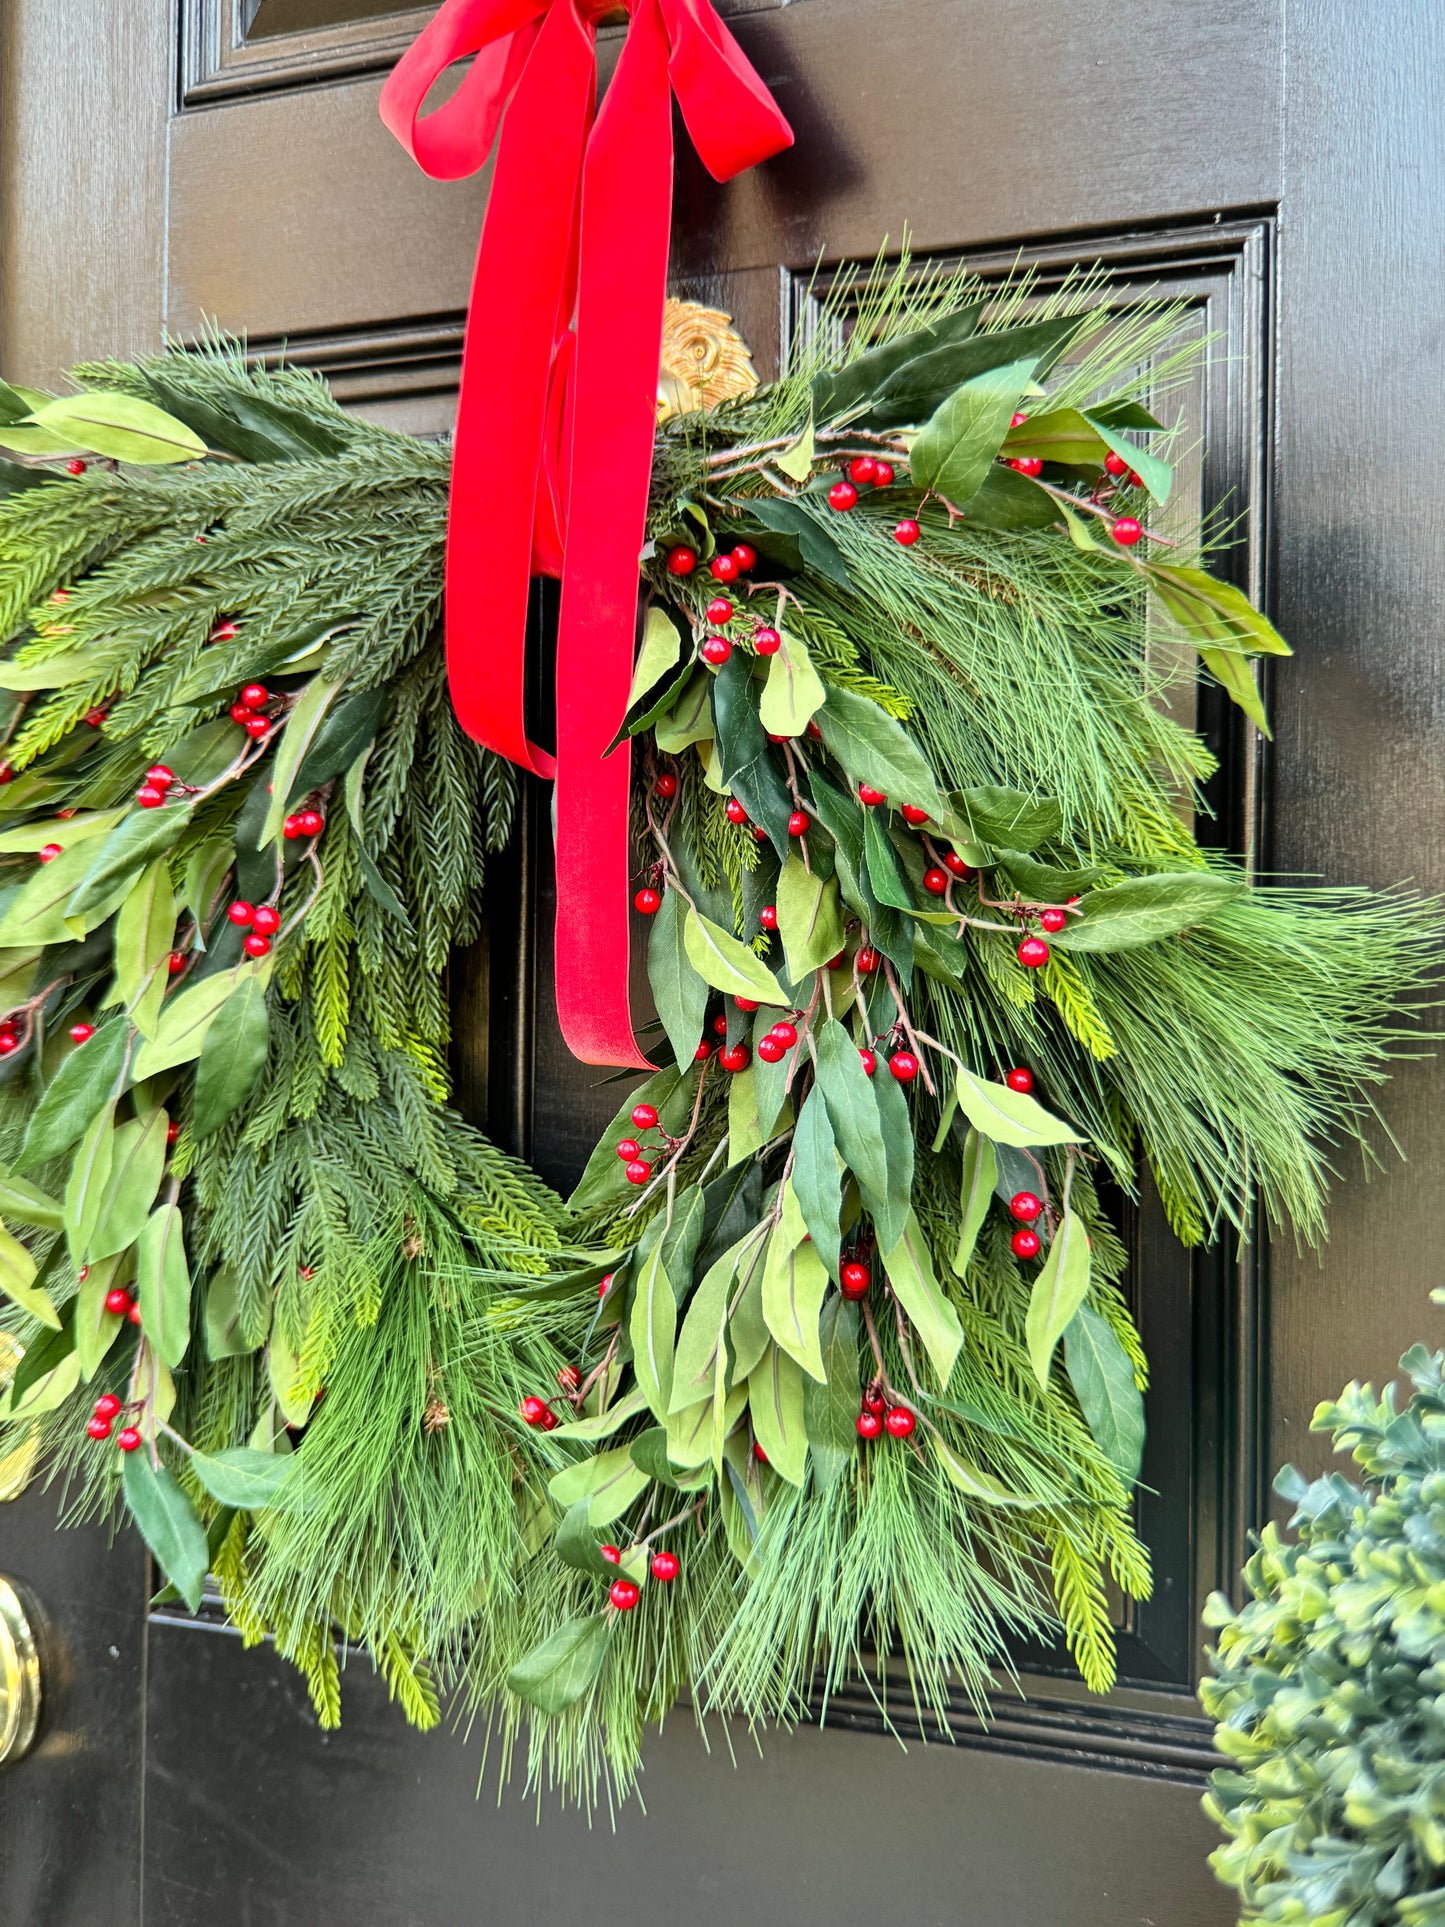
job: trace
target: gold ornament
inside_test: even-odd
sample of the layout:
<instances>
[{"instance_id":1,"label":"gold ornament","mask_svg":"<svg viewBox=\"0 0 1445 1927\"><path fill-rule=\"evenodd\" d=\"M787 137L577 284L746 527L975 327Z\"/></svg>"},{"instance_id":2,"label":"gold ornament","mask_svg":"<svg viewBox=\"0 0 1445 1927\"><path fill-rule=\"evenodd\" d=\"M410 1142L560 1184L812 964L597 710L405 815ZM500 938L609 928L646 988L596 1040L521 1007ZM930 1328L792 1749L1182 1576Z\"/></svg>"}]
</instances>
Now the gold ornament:
<instances>
[{"instance_id":1,"label":"gold ornament","mask_svg":"<svg viewBox=\"0 0 1445 1927\"><path fill-rule=\"evenodd\" d=\"M759 380L748 347L731 324L730 315L695 302L670 299L665 303L657 409L658 422L752 392Z\"/></svg>"}]
</instances>

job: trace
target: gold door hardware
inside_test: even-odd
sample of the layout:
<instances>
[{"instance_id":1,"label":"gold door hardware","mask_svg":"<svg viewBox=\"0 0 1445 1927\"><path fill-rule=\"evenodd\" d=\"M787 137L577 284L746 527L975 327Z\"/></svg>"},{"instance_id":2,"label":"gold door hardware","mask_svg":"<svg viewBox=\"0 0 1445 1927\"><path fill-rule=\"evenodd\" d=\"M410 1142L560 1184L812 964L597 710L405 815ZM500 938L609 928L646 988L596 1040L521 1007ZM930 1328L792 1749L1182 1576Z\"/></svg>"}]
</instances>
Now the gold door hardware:
<instances>
[{"instance_id":1,"label":"gold door hardware","mask_svg":"<svg viewBox=\"0 0 1445 1927\"><path fill-rule=\"evenodd\" d=\"M40 1656L34 1628L22 1597L11 1582L0 1575L0 1766L16 1761L26 1753L34 1741L40 1715L42 1692Z\"/></svg>"}]
</instances>

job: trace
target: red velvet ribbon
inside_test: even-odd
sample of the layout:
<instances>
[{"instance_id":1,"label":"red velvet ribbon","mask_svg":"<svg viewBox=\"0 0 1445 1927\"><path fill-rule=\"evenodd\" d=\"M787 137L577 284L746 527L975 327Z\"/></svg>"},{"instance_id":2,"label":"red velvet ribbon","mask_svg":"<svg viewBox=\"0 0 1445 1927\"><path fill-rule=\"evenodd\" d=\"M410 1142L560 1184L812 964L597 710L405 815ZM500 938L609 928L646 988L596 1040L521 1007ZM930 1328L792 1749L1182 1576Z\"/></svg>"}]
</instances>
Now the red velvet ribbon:
<instances>
[{"instance_id":1,"label":"red velvet ribbon","mask_svg":"<svg viewBox=\"0 0 1445 1927\"><path fill-rule=\"evenodd\" d=\"M600 112L596 113L595 25L616 0L447 0L389 76L380 101L383 121L428 175L453 180L482 167L506 111L468 310L454 454L446 571L448 673L458 718L469 734L528 770L556 779L557 1009L566 1043L583 1062L642 1067L629 1008L629 749L605 754L626 709L635 641L639 567L652 458L673 184L672 92L704 164L722 181L791 144L789 125L708 0L630 0L627 38ZM556 668L556 759L529 741L524 724L524 645L531 573L562 577ZM448 64L471 55L474 63L449 101L422 119L425 96Z\"/></svg>"}]
</instances>

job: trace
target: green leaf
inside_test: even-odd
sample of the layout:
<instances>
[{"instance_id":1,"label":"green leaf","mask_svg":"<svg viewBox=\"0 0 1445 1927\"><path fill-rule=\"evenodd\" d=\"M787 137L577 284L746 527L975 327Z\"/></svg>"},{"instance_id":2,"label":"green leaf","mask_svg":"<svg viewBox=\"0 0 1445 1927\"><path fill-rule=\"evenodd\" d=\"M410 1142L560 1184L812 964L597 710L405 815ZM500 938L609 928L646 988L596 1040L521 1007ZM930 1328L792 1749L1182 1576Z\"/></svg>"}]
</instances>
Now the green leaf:
<instances>
[{"instance_id":1,"label":"green leaf","mask_svg":"<svg viewBox=\"0 0 1445 1927\"><path fill-rule=\"evenodd\" d=\"M264 849L279 837L298 773L321 728L329 706L342 687L341 682L325 680L318 675L305 686L289 716L275 751L270 804L256 847Z\"/></svg>"},{"instance_id":2,"label":"green leaf","mask_svg":"<svg viewBox=\"0 0 1445 1927\"><path fill-rule=\"evenodd\" d=\"M1003 452L1009 457L1036 457L1065 466L1100 469L1112 444L1104 440L1104 429L1075 408L1062 408L1029 415L1026 421L1010 429L1003 444Z\"/></svg>"},{"instance_id":3,"label":"green leaf","mask_svg":"<svg viewBox=\"0 0 1445 1927\"><path fill-rule=\"evenodd\" d=\"M59 1230L63 1224L62 1208L59 1202L25 1179L12 1175L0 1175L0 1216L45 1230Z\"/></svg>"},{"instance_id":4,"label":"green leaf","mask_svg":"<svg viewBox=\"0 0 1445 1927\"><path fill-rule=\"evenodd\" d=\"M612 1436L633 1418L646 1409L648 1402L641 1388L634 1386L631 1390L598 1413L557 1425L552 1432L553 1438L593 1441Z\"/></svg>"},{"instance_id":5,"label":"green leaf","mask_svg":"<svg viewBox=\"0 0 1445 1927\"><path fill-rule=\"evenodd\" d=\"M121 1484L127 1505L146 1543L165 1574L193 1612L199 1609L208 1562L207 1538L197 1514L174 1476L165 1466L155 1467L145 1447L125 1455Z\"/></svg>"},{"instance_id":6,"label":"green leaf","mask_svg":"<svg viewBox=\"0 0 1445 1927\"><path fill-rule=\"evenodd\" d=\"M784 630L780 647L769 659L766 682L759 705L759 716L764 730L772 734L792 738L802 736L810 719L824 704L827 692L805 646L798 638Z\"/></svg>"},{"instance_id":7,"label":"green leaf","mask_svg":"<svg viewBox=\"0 0 1445 1927\"><path fill-rule=\"evenodd\" d=\"M905 1216L890 1192L888 1163L874 1086L862 1064L856 1045L837 1021L830 1019L816 1030L817 1078L826 1104L835 1141L845 1164L856 1178L863 1200L877 1227L880 1246L889 1247L904 1235Z\"/></svg>"},{"instance_id":8,"label":"green leaf","mask_svg":"<svg viewBox=\"0 0 1445 1927\"><path fill-rule=\"evenodd\" d=\"M288 807L295 807L301 798L348 770L374 743L389 693L382 685L344 699L326 716L291 783Z\"/></svg>"},{"instance_id":9,"label":"green leaf","mask_svg":"<svg viewBox=\"0 0 1445 1927\"><path fill-rule=\"evenodd\" d=\"M197 1139L210 1135L229 1118L250 1093L265 1064L269 1047L269 1022L265 989L259 977L245 976L217 1012L205 1035L196 1074L193 1125Z\"/></svg>"},{"instance_id":10,"label":"green leaf","mask_svg":"<svg viewBox=\"0 0 1445 1927\"><path fill-rule=\"evenodd\" d=\"M792 1184L814 1245L831 1275L836 1279L839 1269L841 1240L840 1221L842 1174L826 1101L817 1087L805 1099L794 1131Z\"/></svg>"},{"instance_id":11,"label":"green leaf","mask_svg":"<svg viewBox=\"0 0 1445 1927\"><path fill-rule=\"evenodd\" d=\"M797 1487L803 1484L808 1444L804 1422L802 1373L796 1360L776 1344L768 1346L760 1362L750 1371L747 1382L748 1402L755 1437L767 1455L767 1462L780 1477Z\"/></svg>"},{"instance_id":12,"label":"green leaf","mask_svg":"<svg viewBox=\"0 0 1445 1927\"><path fill-rule=\"evenodd\" d=\"M680 1489L679 1476L668 1455L666 1426L655 1426L630 1441L629 1450L634 1462L656 1483L672 1489ZM710 1467L704 1475L710 1477Z\"/></svg>"},{"instance_id":13,"label":"green leaf","mask_svg":"<svg viewBox=\"0 0 1445 1927\"><path fill-rule=\"evenodd\" d=\"M198 926L205 922L233 860L233 847L229 837L206 841L196 848L188 858L184 884L184 904Z\"/></svg>"},{"instance_id":14,"label":"green leaf","mask_svg":"<svg viewBox=\"0 0 1445 1927\"><path fill-rule=\"evenodd\" d=\"M242 964L190 984L164 1005L154 1038L142 1044L133 1063L133 1078L139 1082L199 1057L218 1011L246 977L258 974L254 965Z\"/></svg>"},{"instance_id":15,"label":"green leaf","mask_svg":"<svg viewBox=\"0 0 1445 1927\"><path fill-rule=\"evenodd\" d=\"M796 985L844 949L845 933L837 881L833 878L824 879L814 870L809 870L799 855L790 854L781 869L776 892L777 927L784 946L788 976Z\"/></svg>"},{"instance_id":16,"label":"green leaf","mask_svg":"<svg viewBox=\"0 0 1445 1927\"><path fill-rule=\"evenodd\" d=\"M1090 1279L1090 1245L1084 1225L1077 1215L1066 1209L1049 1248L1048 1256L1033 1285L1024 1329L1030 1357L1040 1385L1047 1390L1051 1358L1056 1344L1078 1310L1088 1290Z\"/></svg>"},{"instance_id":17,"label":"green leaf","mask_svg":"<svg viewBox=\"0 0 1445 1927\"><path fill-rule=\"evenodd\" d=\"M1061 807L1055 800L1035 798L1017 790L993 787L978 787L950 794L952 813L960 819L963 839L1020 851L1031 851L1062 836L1063 816Z\"/></svg>"},{"instance_id":18,"label":"green leaf","mask_svg":"<svg viewBox=\"0 0 1445 1927\"><path fill-rule=\"evenodd\" d=\"M336 455L348 445L340 422L334 430L299 408L235 387L229 388L223 401L217 393L204 397L182 391L153 374L147 374L147 384L160 403L204 438L208 447L233 454L249 463L312 459L317 455Z\"/></svg>"},{"instance_id":19,"label":"green leaf","mask_svg":"<svg viewBox=\"0 0 1445 1927\"><path fill-rule=\"evenodd\" d=\"M168 1120L165 1110L157 1109L145 1120L133 1120L120 1126L114 1133L110 1171L92 1233L87 1244L87 1255L91 1266L124 1250L138 1239L158 1191L164 1169Z\"/></svg>"},{"instance_id":20,"label":"green leaf","mask_svg":"<svg viewBox=\"0 0 1445 1927\"><path fill-rule=\"evenodd\" d=\"M811 1377L822 1382L825 1376L818 1319L829 1281L828 1270L812 1242L794 1242L780 1224L770 1238L762 1280L762 1314L772 1338Z\"/></svg>"},{"instance_id":21,"label":"green leaf","mask_svg":"<svg viewBox=\"0 0 1445 1927\"><path fill-rule=\"evenodd\" d=\"M665 605L654 602L648 607L642 641L627 702L628 710L659 682L666 672L678 663L682 656L683 639L678 627Z\"/></svg>"},{"instance_id":22,"label":"green leaf","mask_svg":"<svg viewBox=\"0 0 1445 1927\"><path fill-rule=\"evenodd\" d=\"M633 1366L639 1388L656 1417L665 1422L671 1397L673 1373L673 1357L677 1326L677 1299L664 1258L661 1219L649 1227L650 1247L634 1264L634 1287L629 1328L633 1350Z\"/></svg>"},{"instance_id":23,"label":"green leaf","mask_svg":"<svg viewBox=\"0 0 1445 1927\"><path fill-rule=\"evenodd\" d=\"M167 1366L179 1365L189 1344L191 1282L184 1244L182 1213L176 1204L163 1204L152 1213L142 1229L137 1249L138 1294L143 1328L148 1339Z\"/></svg>"},{"instance_id":24,"label":"green leaf","mask_svg":"<svg viewBox=\"0 0 1445 1927\"><path fill-rule=\"evenodd\" d=\"M190 807L170 805L159 809L133 811L109 833L66 904L66 918L83 917L108 900L116 885L171 848L191 823Z\"/></svg>"},{"instance_id":25,"label":"green leaf","mask_svg":"<svg viewBox=\"0 0 1445 1927\"><path fill-rule=\"evenodd\" d=\"M819 765L811 773L811 793L814 812L833 840L836 869L844 898L867 923L870 939L899 968L905 988L911 980L914 940L911 922L894 909L879 903L872 889L865 860L865 812L860 804L827 776Z\"/></svg>"},{"instance_id":26,"label":"green leaf","mask_svg":"<svg viewBox=\"0 0 1445 1927\"><path fill-rule=\"evenodd\" d=\"M1109 953L1157 942L1210 919L1241 896L1245 888L1242 878L1201 870L1134 878L1086 895L1078 907L1079 914L1050 941L1064 950Z\"/></svg>"},{"instance_id":27,"label":"green leaf","mask_svg":"<svg viewBox=\"0 0 1445 1927\"><path fill-rule=\"evenodd\" d=\"M129 1271L131 1253L113 1254L109 1259L91 1262L87 1276L80 1282L75 1302L74 1321L75 1346L82 1377L88 1382L109 1351L124 1321L123 1315L107 1312L104 1300L109 1291L123 1281L123 1274Z\"/></svg>"},{"instance_id":28,"label":"green leaf","mask_svg":"<svg viewBox=\"0 0 1445 1927\"><path fill-rule=\"evenodd\" d=\"M183 423L151 403L124 393L97 391L53 399L34 411L30 420L48 434L69 439L69 446L90 451L107 458L137 465L160 465L197 460L206 454L205 443Z\"/></svg>"},{"instance_id":29,"label":"green leaf","mask_svg":"<svg viewBox=\"0 0 1445 1927\"><path fill-rule=\"evenodd\" d=\"M814 409L818 420L831 421L852 413L864 403L874 400L907 366L941 346L968 338L974 333L983 310L982 302L955 310L930 326L902 334L852 356L849 360L820 372L813 380Z\"/></svg>"},{"instance_id":30,"label":"green leaf","mask_svg":"<svg viewBox=\"0 0 1445 1927\"><path fill-rule=\"evenodd\" d=\"M654 733L658 750L665 754L679 754L695 743L710 742L714 736L711 694L713 678L709 672L699 667L693 670L679 695L656 725Z\"/></svg>"},{"instance_id":31,"label":"green leaf","mask_svg":"<svg viewBox=\"0 0 1445 1927\"><path fill-rule=\"evenodd\" d=\"M689 1303L677 1341L669 1418L712 1396L715 1369L720 1346L725 1353L728 1303L740 1259L749 1245L760 1237L756 1228L734 1243L710 1266ZM669 1444L671 1450L673 1426L669 1422Z\"/></svg>"},{"instance_id":32,"label":"green leaf","mask_svg":"<svg viewBox=\"0 0 1445 1927\"><path fill-rule=\"evenodd\" d=\"M787 1008L788 999L779 982L749 947L689 907L684 922L683 942L688 959L705 982L728 994L745 996L767 1005Z\"/></svg>"},{"instance_id":33,"label":"green leaf","mask_svg":"<svg viewBox=\"0 0 1445 1927\"><path fill-rule=\"evenodd\" d=\"M701 1036L710 990L689 959L684 940L688 907L678 890L668 889L663 892L661 906L652 922L648 945L648 974L655 1005L679 1066L691 1065Z\"/></svg>"},{"instance_id":34,"label":"green leaf","mask_svg":"<svg viewBox=\"0 0 1445 1927\"><path fill-rule=\"evenodd\" d=\"M773 751L759 717L748 659L736 649L709 682L722 786L742 804L751 820L765 828L780 859L787 855L791 847L787 826L793 801L774 760Z\"/></svg>"},{"instance_id":35,"label":"green leaf","mask_svg":"<svg viewBox=\"0 0 1445 1927\"><path fill-rule=\"evenodd\" d=\"M903 1237L882 1255L888 1281L925 1348L934 1367L940 1388L945 1389L964 1338L958 1314L938 1283L926 1237L916 1215L910 1209Z\"/></svg>"},{"instance_id":36,"label":"green leaf","mask_svg":"<svg viewBox=\"0 0 1445 1927\"><path fill-rule=\"evenodd\" d=\"M1017 1148L1054 1145L1086 1141L1074 1127L1054 1117L1027 1094L1015 1092L1006 1086L981 1079L961 1065L957 1073L956 1090L960 1108L977 1131L999 1143Z\"/></svg>"},{"instance_id":37,"label":"green leaf","mask_svg":"<svg viewBox=\"0 0 1445 1927\"><path fill-rule=\"evenodd\" d=\"M238 1510L259 1511L285 1504L292 1495L286 1491L287 1482L295 1470L296 1460L293 1454L278 1454L241 1446L210 1454L194 1451L190 1458L191 1469L209 1494L223 1505Z\"/></svg>"},{"instance_id":38,"label":"green leaf","mask_svg":"<svg viewBox=\"0 0 1445 1927\"><path fill-rule=\"evenodd\" d=\"M584 1497L570 1508L558 1526L552 1542L558 1557L571 1568L610 1581L617 1576L617 1566L603 1558L589 1515L589 1503Z\"/></svg>"},{"instance_id":39,"label":"green leaf","mask_svg":"<svg viewBox=\"0 0 1445 1927\"><path fill-rule=\"evenodd\" d=\"M910 804L927 810L936 821L943 821L945 806L928 763L907 731L877 704L851 690L829 686L826 703L817 718L826 748L841 764L855 787L862 782L883 791L894 805Z\"/></svg>"},{"instance_id":40,"label":"green leaf","mask_svg":"<svg viewBox=\"0 0 1445 1927\"><path fill-rule=\"evenodd\" d=\"M28 1249L7 1230L0 1226L0 1292L51 1330L60 1331L63 1321L46 1292L36 1284L37 1266Z\"/></svg>"},{"instance_id":41,"label":"green leaf","mask_svg":"<svg viewBox=\"0 0 1445 1927\"><path fill-rule=\"evenodd\" d=\"M113 1111L108 1105L98 1113L84 1134L72 1160L64 1197L64 1218L68 1249L77 1265L86 1257L91 1236L96 1226L110 1176L114 1152Z\"/></svg>"},{"instance_id":42,"label":"green leaf","mask_svg":"<svg viewBox=\"0 0 1445 1927\"><path fill-rule=\"evenodd\" d=\"M1117 427L1099 414L1086 410L1085 418L1108 448L1128 462L1154 501L1162 505L1168 501L1173 485L1173 468L1168 462L1144 449L1121 433Z\"/></svg>"},{"instance_id":43,"label":"green leaf","mask_svg":"<svg viewBox=\"0 0 1445 1927\"><path fill-rule=\"evenodd\" d=\"M801 501L790 499L759 498L748 500L748 511L764 528L797 539L805 566L816 574L846 590L852 590L853 584L842 551L817 517L809 512Z\"/></svg>"},{"instance_id":44,"label":"green leaf","mask_svg":"<svg viewBox=\"0 0 1445 1927\"><path fill-rule=\"evenodd\" d=\"M1116 428L1126 428L1138 430L1161 430L1164 425L1141 404L1131 399L1121 399L1093 405L1089 410L1090 420Z\"/></svg>"},{"instance_id":45,"label":"green leaf","mask_svg":"<svg viewBox=\"0 0 1445 1927\"><path fill-rule=\"evenodd\" d=\"M858 1361L859 1312L856 1305L834 1294L822 1308L819 1333L825 1382L806 1379L803 1386L805 1428L811 1452L814 1477L822 1491L828 1492L851 1467L857 1447L856 1422L860 1400Z\"/></svg>"},{"instance_id":46,"label":"green leaf","mask_svg":"<svg viewBox=\"0 0 1445 1927\"><path fill-rule=\"evenodd\" d=\"M914 910L916 903L916 894L910 887L897 851L876 809L864 811L864 837L868 884L871 894L879 903L901 910Z\"/></svg>"},{"instance_id":47,"label":"green leaf","mask_svg":"<svg viewBox=\"0 0 1445 1927\"><path fill-rule=\"evenodd\" d=\"M154 1037L168 983L166 963L174 941L176 910L167 861L159 856L151 863L131 889L122 904L115 923L114 950L117 988L132 1022L145 1038Z\"/></svg>"},{"instance_id":48,"label":"green leaf","mask_svg":"<svg viewBox=\"0 0 1445 1927\"><path fill-rule=\"evenodd\" d=\"M889 1224L902 1223L910 1208L915 1162L914 1120L904 1088L892 1075L879 1074L870 1080L877 1109L887 1171L887 1183L890 1206Z\"/></svg>"},{"instance_id":49,"label":"green leaf","mask_svg":"<svg viewBox=\"0 0 1445 1927\"><path fill-rule=\"evenodd\" d=\"M997 1162L992 1141L971 1128L966 1136L961 1167L960 1234L950 1263L955 1275L964 1278L988 1211L997 1177Z\"/></svg>"},{"instance_id":50,"label":"green leaf","mask_svg":"<svg viewBox=\"0 0 1445 1927\"><path fill-rule=\"evenodd\" d=\"M548 1716L560 1713L583 1697L599 1676L606 1655L609 1631L608 1615L599 1613L571 1619L519 1660L507 1675L507 1688Z\"/></svg>"},{"instance_id":51,"label":"green leaf","mask_svg":"<svg viewBox=\"0 0 1445 1927\"><path fill-rule=\"evenodd\" d=\"M892 426L926 421L962 384L971 385L1016 364L1027 370L1020 391L1034 374L1051 365L1065 346L1087 324L1087 317L1073 316L970 335L964 342L944 344L917 358L895 373L882 389L868 420L875 426ZM918 481L916 462L912 465L913 480ZM1006 431L1011 415L1003 422Z\"/></svg>"},{"instance_id":52,"label":"green leaf","mask_svg":"<svg viewBox=\"0 0 1445 1927\"><path fill-rule=\"evenodd\" d=\"M43 1165L76 1145L95 1116L118 1094L123 1080L130 1028L123 1019L112 1019L100 1026L89 1040L66 1055L31 1118L17 1167L32 1168Z\"/></svg>"},{"instance_id":53,"label":"green leaf","mask_svg":"<svg viewBox=\"0 0 1445 1927\"><path fill-rule=\"evenodd\" d=\"M204 1297L205 1332L207 1356L214 1361L233 1356L246 1356L258 1350L265 1341L265 1330L253 1339L242 1327L242 1296L239 1279L231 1267L223 1265L212 1273L206 1285Z\"/></svg>"},{"instance_id":54,"label":"green leaf","mask_svg":"<svg viewBox=\"0 0 1445 1927\"><path fill-rule=\"evenodd\" d=\"M1144 1402L1136 1381L1133 1364L1107 1320L1085 1303L1081 1305L1063 1333L1066 1368L1090 1432L1127 1489L1139 1477L1145 1438Z\"/></svg>"},{"instance_id":55,"label":"green leaf","mask_svg":"<svg viewBox=\"0 0 1445 1927\"><path fill-rule=\"evenodd\" d=\"M0 835L0 853L34 853L57 839L55 820L48 816L36 821L22 824ZM92 839L106 834L132 813L128 806L105 811L80 814L66 820L64 831L67 847L85 839Z\"/></svg>"},{"instance_id":56,"label":"green leaf","mask_svg":"<svg viewBox=\"0 0 1445 1927\"><path fill-rule=\"evenodd\" d=\"M801 485L809 479L815 458L815 427L811 413L807 426L801 435L786 450L774 457L774 464L784 476Z\"/></svg>"},{"instance_id":57,"label":"green leaf","mask_svg":"<svg viewBox=\"0 0 1445 1927\"><path fill-rule=\"evenodd\" d=\"M1267 738L1272 738L1267 715L1257 682L1247 659L1227 651L1213 648L1200 648L1200 661L1234 702L1260 729Z\"/></svg>"},{"instance_id":58,"label":"green leaf","mask_svg":"<svg viewBox=\"0 0 1445 1927\"><path fill-rule=\"evenodd\" d=\"M1245 652L1289 656L1292 652L1288 644L1239 588L1215 578L1206 571L1162 563L1149 563L1144 570L1150 585L1176 616L1209 643ZM1179 614L1181 609L1189 608L1187 620Z\"/></svg>"},{"instance_id":59,"label":"green leaf","mask_svg":"<svg viewBox=\"0 0 1445 1927\"><path fill-rule=\"evenodd\" d=\"M968 1497L978 1502L992 1506L1026 1508L1035 1506L1038 1501L1029 1496L1012 1492L989 1474L982 1471L956 1451L938 1432L931 1435L935 1451L946 1475L955 1486Z\"/></svg>"},{"instance_id":60,"label":"green leaf","mask_svg":"<svg viewBox=\"0 0 1445 1927\"><path fill-rule=\"evenodd\" d=\"M8 904L0 921L0 950L67 942L77 934L68 922L70 898L83 877L95 852L92 840L84 839L62 847L61 855L38 867ZM57 841L64 838L66 826L57 824Z\"/></svg>"},{"instance_id":61,"label":"green leaf","mask_svg":"<svg viewBox=\"0 0 1445 1927\"><path fill-rule=\"evenodd\" d=\"M625 1445L585 1459L554 1474L549 1483L549 1492L555 1503L567 1510L583 1498L588 1500L590 1522L597 1526L607 1525L621 1515L647 1486L647 1476L633 1462Z\"/></svg>"},{"instance_id":62,"label":"green leaf","mask_svg":"<svg viewBox=\"0 0 1445 1927\"><path fill-rule=\"evenodd\" d=\"M910 455L910 473L917 487L938 493L961 508L982 488L1010 426L1010 421L1032 377L1036 359L1031 357L993 368L956 388L936 409L919 432Z\"/></svg>"},{"instance_id":63,"label":"green leaf","mask_svg":"<svg viewBox=\"0 0 1445 1927\"><path fill-rule=\"evenodd\" d=\"M1059 521L1061 505L1056 498L1036 482L1007 467L995 464L990 469L979 489L967 503L960 506L965 524L1000 532L1012 532L1046 527Z\"/></svg>"}]
</instances>

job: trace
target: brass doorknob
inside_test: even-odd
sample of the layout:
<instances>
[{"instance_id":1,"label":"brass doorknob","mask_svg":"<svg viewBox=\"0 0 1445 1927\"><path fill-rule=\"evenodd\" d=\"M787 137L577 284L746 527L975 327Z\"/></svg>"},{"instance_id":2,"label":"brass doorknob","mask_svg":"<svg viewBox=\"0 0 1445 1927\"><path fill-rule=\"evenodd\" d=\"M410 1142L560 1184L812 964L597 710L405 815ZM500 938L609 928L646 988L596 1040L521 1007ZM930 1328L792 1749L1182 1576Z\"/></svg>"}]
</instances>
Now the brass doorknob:
<instances>
[{"instance_id":1,"label":"brass doorknob","mask_svg":"<svg viewBox=\"0 0 1445 1927\"><path fill-rule=\"evenodd\" d=\"M35 1738L41 1708L42 1688L39 1648L31 1619L21 1595L9 1580L0 1575L0 1766L16 1761L26 1753Z\"/></svg>"}]
</instances>

